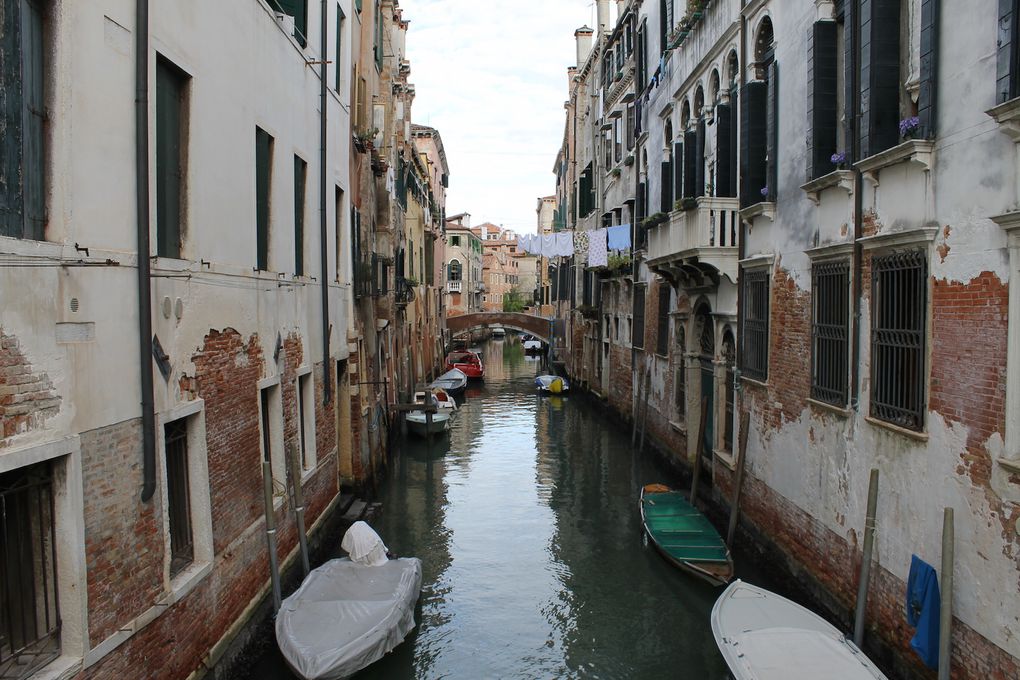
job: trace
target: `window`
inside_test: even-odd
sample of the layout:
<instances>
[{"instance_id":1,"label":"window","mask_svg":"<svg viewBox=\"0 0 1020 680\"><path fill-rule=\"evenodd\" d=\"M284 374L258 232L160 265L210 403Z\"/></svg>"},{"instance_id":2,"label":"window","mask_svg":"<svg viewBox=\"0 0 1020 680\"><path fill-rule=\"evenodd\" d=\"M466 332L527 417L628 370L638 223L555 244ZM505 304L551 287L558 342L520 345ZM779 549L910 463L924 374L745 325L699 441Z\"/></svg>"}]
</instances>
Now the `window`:
<instances>
[{"instance_id":1,"label":"window","mask_svg":"<svg viewBox=\"0 0 1020 680\"><path fill-rule=\"evenodd\" d=\"M739 97L741 131L740 146L741 207L746 207L764 201L775 201L778 172L778 66L775 60L775 48L771 20L766 17L759 26L755 43L755 79L744 86Z\"/></svg>"},{"instance_id":2,"label":"window","mask_svg":"<svg viewBox=\"0 0 1020 680\"><path fill-rule=\"evenodd\" d=\"M725 368L725 382L722 388L722 397L724 404L724 423L722 437L722 451L733 452L735 393L734 395L735 371L735 342L732 334L728 328L723 335L722 356Z\"/></svg>"},{"instance_id":3,"label":"window","mask_svg":"<svg viewBox=\"0 0 1020 680\"><path fill-rule=\"evenodd\" d=\"M460 247L460 236L455 235L450 237L450 245L453 247Z\"/></svg>"},{"instance_id":4,"label":"window","mask_svg":"<svg viewBox=\"0 0 1020 680\"><path fill-rule=\"evenodd\" d=\"M744 285L742 306L743 320L743 345L741 356L743 373L750 378L763 381L767 379L768 373L769 316L769 271L766 269L750 270L743 273Z\"/></svg>"},{"instance_id":5,"label":"window","mask_svg":"<svg viewBox=\"0 0 1020 680\"><path fill-rule=\"evenodd\" d=\"M813 180L837 169L831 158L842 149L840 130L840 102L842 75L840 68L843 31L842 21L819 21L814 23L809 37L808 56L808 114L809 132L808 177Z\"/></svg>"},{"instance_id":6,"label":"window","mask_svg":"<svg viewBox=\"0 0 1020 680\"><path fill-rule=\"evenodd\" d=\"M5 2L2 19L7 29L0 33L0 64L4 65L0 79L0 92L5 93L4 116L5 129L0 141L0 153L3 157L3 166L0 170L0 235L24 239L43 240L45 228L45 131L46 115L45 87L46 51L44 45L45 18L36 0Z\"/></svg>"},{"instance_id":7,"label":"window","mask_svg":"<svg viewBox=\"0 0 1020 680\"><path fill-rule=\"evenodd\" d=\"M339 283L344 268L343 265L345 254L343 232L343 218L344 214L343 203L343 191L338 185L335 189L335 211L334 215L335 245L335 278Z\"/></svg>"},{"instance_id":8,"label":"window","mask_svg":"<svg viewBox=\"0 0 1020 680\"><path fill-rule=\"evenodd\" d=\"M343 32L345 17L344 12L338 2L336 9L336 31L335 42L334 65L335 80L334 87L335 91L341 92L343 65L342 53L343 37Z\"/></svg>"},{"instance_id":9,"label":"window","mask_svg":"<svg viewBox=\"0 0 1020 680\"><path fill-rule=\"evenodd\" d=\"M169 258L180 258L182 242L182 205L186 175L186 143L185 136L187 111L185 98L188 76L162 56L157 56L156 71L156 119L155 140L156 228L157 256Z\"/></svg>"},{"instance_id":10,"label":"window","mask_svg":"<svg viewBox=\"0 0 1020 680\"><path fill-rule=\"evenodd\" d=\"M374 55L377 69L381 71L383 66L384 52L383 39L384 33L383 22L384 20L383 15L382 2L377 2L376 21L376 26L374 46Z\"/></svg>"},{"instance_id":11,"label":"window","mask_svg":"<svg viewBox=\"0 0 1020 680\"><path fill-rule=\"evenodd\" d=\"M908 429L919 431L923 429L925 405L925 359L928 282L926 251L917 250L874 256L872 265L871 400L871 416Z\"/></svg>"},{"instance_id":12,"label":"window","mask_svg":"<svg viewBox=\"0 0 1020 680\"><path fill-rule=\"evenodd\" d=\"M614 158L616 163L619 163L622 159L622 139L623 135L622 124L620 120L616 119L613 123L613 138Z\"/></svg>"},{"instance_id":13,"label":"window","mask_svg":"<svg viewBox=\"0 0 1020 680\"><path fill-rule=\"evenodd\" d=\"M294 159L294 223L295 275L304 275L304 224L306 193L305 189L306 183L307 165L303 159L295 154Z\"/></svg>"},{"instance_id":14,"label":"window","mask_svg":"<svg viewBox=\"0 0 1020 680\"><path fill-rule=\"evenodd\" d=\"M294 37L303 48L306 45L307 27L308 16L307 15L307 0L270 0L270 3L279 11L294 18Z\"/></svg>"},{"instance_id":15,"label":"window","mask_svg":"<svg viewBox=\"0 0 1020 680\"><path fill-rule=\"evenodd\" d=\"M631 104L628 104L626 110L626 147L628 151L632 151L635 145L636 127L635 105Z\"/></svg>"},{"instance_id":16,"label":"window","mask_svg":"<svg viewBox=\"0 0 1020 680\"><path fill-rule=\"evenodd\" d=\"M644 348L644 332L645 300L646 284L639 284L634 286L633 307L632 336L632 346L635 348Z\"/></svg>"},{"instance_id":17,"label":"window","mask_svg":"<svg viewBox=\"0 0 1020 680\"><path fill-rule=\"evenodd\" d=\"M686 418L686 404L687 400L686 387L686 337L685 328L682 322L678 322L677 327L677 359L674 380L674 402L678 418L680 422L685 422Z\"/></svg>"},{"instance_id":18,"label":"window","mask_svg":"<svg viewBox=\"0 0 1020 680\"><path fill-rule=\"evenodd\" d=\"M315 402L314 385L311 372L298 376L297 383L297 398L300 451L300 459L304 470L314 469L316 464L315 411L314 406Z\"/></svg>"},{"instance_id":19,"label":"window","mask_svg":"<svg viewBox=\"0 0 1020 680\"><path fill-rule=\"evenodd\" d=\"M0 612L0 676L7 678L26 678L60 655L60 624L57 603L56 542L52 462L44 462L0 474Z\"/></svg>"},{"instance_id":20,"label":"window","mask_svg":"<svg viewBox=\"0 0 1020 680\"><path fill-rule=\"evenodd\" d=\"M660 0L659 16L660 24L660 52L665 53L668 47L668 37L673 25L673 0Z\"/></svg>"},{"instance_id":21,"label":"window","mask_svg":"<svg viewBox=\"0 0 1020 680\"><path fill-rule=\"evenodd\" d=\"M660 283L658 287L658 311L657 344L656 353L662 356L668 355L669 341L669 330L670 298L671 293L670 286L665 283Z\"/></svg>"},{"instance_id":22,"label":"window","mask_svg":"<svg viewBox=\"0 0 1020 680\"><path fill-rule=\"evenodd\" d=\"M269 252L272 155L274 140L267 132L257 127L256 132L256 206L257 248L256 269L263 271L269 270Z\"/></svg>"},{"instance_id":23,"label":"window","mask_svg":"<svg viewBox=\"0 0 1020 680\"><path fill-rule=\"evenodd\" d=\"M279 383L260 388L260 426L263 461L270 464L273 479L281 489L285 487L286 481L286 469L283 442L283 433L280 424L283 422Z\"/></svg>"},{"instance_id":24,"label":"window","mask_svg":"<svg viewBox=\"0 0 1020 680\"><path fill-rule=\"evenodd\" d=\"M188 469L188 419L180 419L167 424L165 428L165 445L170 545L171 553L170 576L174 577L194 561L194 544L191 517L190 492Z\"/></svg>"},{"instance_id":25,"label":"window","mask_svg":"<svg viewBox=\"0 0 1020 680\"><path fill-rule=\"evenodd\" d=\"M1020 0L999 0L997 42L998 46L997 61L997 74L996 103L1000 104L1010 100L1020 95L1018 84L1020 80L1020 37L1018 33L1018 23L1020 23Z\"/></svg>"},{"instance_id":26,"label":"window","mask_svg":"<svg viewBox=\"0 0 1020 680\"><path fill-rule=\"evenodd\" d=\"M814 399L839 406L846 405L848 398L848 359L849 313L848 293L849 287L849 261L837 261L815 264L812 269L812 376L811 395Z\"/></svg>"}]
</instances>

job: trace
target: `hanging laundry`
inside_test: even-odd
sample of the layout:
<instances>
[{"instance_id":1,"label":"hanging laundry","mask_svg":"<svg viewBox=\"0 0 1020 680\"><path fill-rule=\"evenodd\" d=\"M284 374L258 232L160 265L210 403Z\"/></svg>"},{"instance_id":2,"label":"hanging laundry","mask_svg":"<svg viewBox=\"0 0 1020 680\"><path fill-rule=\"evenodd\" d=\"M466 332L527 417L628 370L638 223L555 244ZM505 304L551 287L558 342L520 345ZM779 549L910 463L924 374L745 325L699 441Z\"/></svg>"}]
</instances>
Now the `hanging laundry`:
<instances>
[{"instance_id":1,"label":"hanging laundry","mask_svg":"<svg viewBox=\"0 0 1020 680\"><path fill-rule=\"evenodd\" d=\"M623 224L617 226L609 227L607 231L608 241L608 248L611 250L628 250L631 246L630 224Z\"/></svg>"},{"instance_id":2,"label":"hanging laundry","mask_svg":"<svg viewBox=\"0 0 1020 680\"><path fill-rule=\"evenodd\" d=\"M908 624L916 628L916 633L909 643L929 668L938 668L940 626L940 594L935 569L913 554L907 584L907 595L906 610Z\"/></svg>"},{"instance_id":3,"label":"hanging laundry","mask_svg":"<svg viewBox=\"0 0 1020 680\"><path fill-rule=\"evenodd\" d=\"M587 256L589 245L589 231L580 231L574 233L574 251L575 255L579 260L584 261Z\"/></svg>"},{"instance_id":4,"label":"hanging laundry","mask_svg":"<svg viewBox=\"0 0 1020 680\"><path fill-rule=\"evenodd\" d=\"M518 235L516 239L516 247L519 252L528 252L527 242L528 236L526 235Z\"/></svg>"},{"instance_id":5,"label":"hanging laundry","mask_svg":"<svg viewBox=\"0 0 1020 680\"><path fill-rule=\"evenodd\" d=\"M607 230L604 228L600 228L591 231L588 241L588 267L605 267L608 263L607 236Z\"/></svg>"},{"instance_id":6,"label":"hanging laundry","mask_svg":"<svg viewBox=\"0 0 1020 680\"><path fill-rule=\"evenodd\" d=\"M555 235L542 235L539 252L541 256L549 258L557 256L556 247L556 240Z\"/></svg>"},{"instance_id":7,"label":"hanging laundry","mask_svg":"<svg viewBox=\"0 0 1020 680\"><path fill-rule=\"evenodd\" d=\"M556 234L556 249L557 255L564 257L571 257L574 253L573 232L566 231Z\"/></svg>"}]
</instances>

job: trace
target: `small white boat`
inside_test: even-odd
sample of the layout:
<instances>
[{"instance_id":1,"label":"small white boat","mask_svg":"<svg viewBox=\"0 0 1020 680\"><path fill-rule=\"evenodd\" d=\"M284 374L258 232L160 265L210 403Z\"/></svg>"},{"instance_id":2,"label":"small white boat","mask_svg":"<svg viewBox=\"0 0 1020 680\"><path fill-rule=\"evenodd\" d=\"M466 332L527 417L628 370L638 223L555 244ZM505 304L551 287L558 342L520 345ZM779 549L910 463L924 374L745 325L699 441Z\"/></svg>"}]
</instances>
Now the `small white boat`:
<instances>
[{"instance_id":1,"label":"small white boat","mask_svg":"<svg viewBox=\"0 0 1020 680\"><path fill-rule=\"evenodd\" d=\"M523 341L522 345L525 352L528 353L540 353L543 348L543 343L539 340L533 337L529 337Z\"/></svg>"},{"instance_id":2,"label":"small white boat","mask_svg":"<svg viewBox=\"0 0 1020 680\"><path fill-rule=\"evenodd\" d=\"M385 545L371 527L359 520L345 534L342 545L350 557L331 560L311 572L296 592L284 600L276 619L275 630L279 647L290 669L304 680L334 680L348 677L381 658L400 644L415 626L414 609L420 592L422 572L420 559L414 558L388 559Z\"/></svg>"},{"instance_id":3,"label":"small white boat","mask_svg":"<svg viewBox=\"0 0 1020 680\"><path fill-rule=\"evenodd\" d=\"M560 394L569 391L569 383L565 378L553 375L540 375L535 378L535 384L541 391L553 394Z\"/></svg>"},{"instance_id":4,"label":"small white boat","mask_svg":"<svg viewBox=\"0 0 1020 680\"><path fill-rule=\"evenodd\" d=\"M715 603L711 616L711 625L716 642L735 680L813 680L820 678L831 680L886 680L886 676L839 630L811 611L779 595L737 579L725 590Z\"/></svg>"},{"instance_id":5,"label":"small white boat","mask_svg":"<svg viewBox=\"0 0 1020 680\"><path fill-rule=\"evenodd\" d=\"M468 379L466 374L458 369L454 368L441 375L428 386L434 388L441 388L450 394L456 394L460 392L465 388Z\"/></svg>"},{"instance_id":6,"label":"small white boat","mask_svg":"<svg viewBox=\"0 0 1020 680\"><path fill-rule=\"evenodd\" d=\"M492 336L498 338L502 338L506 336L506 332L504 328L500 327L493 327L491 330Z\"/></svg>"},{"instance_id":7,"label":"small white boat","mask_svg":"<svg viewBox=\"0 0 1020 680\"><path fill-rule=\"evenodd\" d=\"M419 391L414 393L414 403L423 405L430 404L438 409L431 416L431 423L429 415L424 410L420 411L416 410L407 413L406 418L408 430L417 435L425 437L431 434L441 434L449 429L451 420L456 411L456 403L447 393L439 388L445 398L441 401L433 389L427 392Z\"/></svg>"}]
</instances>

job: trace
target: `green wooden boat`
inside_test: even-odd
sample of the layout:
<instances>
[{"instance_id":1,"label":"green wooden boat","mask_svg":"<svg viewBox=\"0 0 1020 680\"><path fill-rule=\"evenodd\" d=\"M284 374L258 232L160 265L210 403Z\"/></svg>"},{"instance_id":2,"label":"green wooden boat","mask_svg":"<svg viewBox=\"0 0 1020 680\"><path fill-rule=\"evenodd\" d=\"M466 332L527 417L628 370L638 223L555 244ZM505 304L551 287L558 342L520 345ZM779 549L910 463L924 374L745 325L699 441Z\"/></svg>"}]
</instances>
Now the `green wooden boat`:
<instances>
[{"instance_id":1,"label":"green wooden boat","mask_svg":"<svg viewBox=\"0 0 1020 680\"><path fill-rule=\"evenodd\" d=\"M674 565L715 585L725 585L733 578L734 568L729 549L709 520L689 503L680 492L658 484L651 484L642 488L640 502L642 523L653 545Z\"/></svg>"}]
</instances>

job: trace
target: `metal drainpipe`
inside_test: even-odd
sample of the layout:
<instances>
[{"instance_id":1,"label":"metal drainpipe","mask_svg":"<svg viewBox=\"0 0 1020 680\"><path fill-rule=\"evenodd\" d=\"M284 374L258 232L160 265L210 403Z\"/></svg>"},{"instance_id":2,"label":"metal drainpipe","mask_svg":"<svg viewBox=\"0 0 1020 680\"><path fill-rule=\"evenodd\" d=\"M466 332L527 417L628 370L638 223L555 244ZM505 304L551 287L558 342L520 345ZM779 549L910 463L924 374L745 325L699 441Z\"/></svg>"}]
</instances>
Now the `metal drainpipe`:
<instances>
[{"instance_id":1,"label":"metal drainpipe","mask_svg":"<svg viewBox=\"0 0 1020 680\"><path fill-rule=\"evenodd\" d=\"M735 349L736 361L736 367L734 373L736 383L735 390L740 396L741 408L744 401L740 381L741 375L740 366L742 365L743 333L742 306L743 306L742 281L739 262L743 260L746 252L745 243L746 233L744 220L740 219L739 225L738 260L738 276L736 285L737 340ZM742 187L739 174L740 154L740 137L744 131L739 127L740 115L739 107L742 103L743 89L746 82L747 56L747 23L742 11L746 4L746 0L741 0L740 29L740 54L738 68L738 110L732 113L738 120L738 139L732 141L738 145L738 161L736 170L738 174L737 192L738 206Z\"/></svg>"},{"instance_id":2,"label":"metal drainpipe","mask_svg":"<svg viewBox=\"0 0 1020 680\"><path fill-rule=\"evenodd\" d=\"M853 265L853 311L851 321L852 355L851 364L851 393L850 406L855 410L859 409L860 386L860 371L859 367L861 348L860 330L861 324L862 260L863 249L860 240L862 235L863 185L862 172L856 168L854 172ZM851 0L849 4L852 26L852 35L851 92L856 93L860 91L859 63L860 41L859 21L860 5L859 0ZM857 135L859 99L855 98L850 108L849 135L850 159L855 163L858 159L859 147Z\"/></svg>"},{"instance_id":3,"label":"metal drainpipe","mask_svg":"<svg viewBox=\"0 0 1020 680\"><path fill-rule=\"evenodd\" d=\"M138 327L139 359L143 437L143 485L141 500L147 503L153 496L156 488L154 391L152 369L152 340L150 258L149 141L148 98L149 78L148 63L149 0L136 0L135 80L136 84L135 116L136 120L136 176L138 307L139 323Z\"/></svg>"},{"instance_id":4,"label":"metal drainpipe","mask_svg":"<svg viewBox=\"0 0 1020 680\"><path fill-rule=\"evenodd\" d=\"M327 0L321 0L320 61L320 212L320 239L322 330L323 356L323 403L329 405L331 398L331 384L329 366L330 359L329 344L330 335L327 237L327 199L326 195L327 185L326 177L327 165L327 80ZM336 67L340 67L339 62Z\"/></svg>"}]
</instances>

